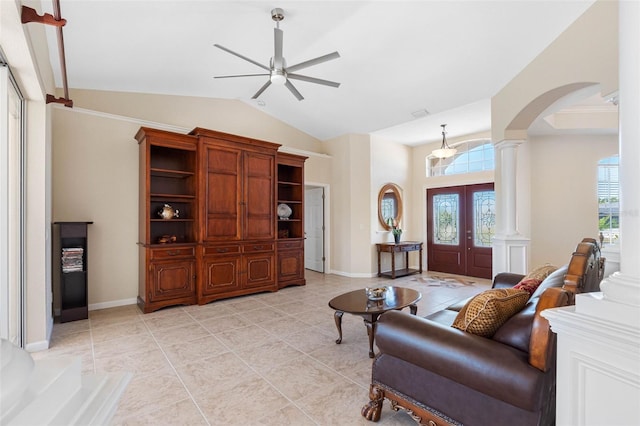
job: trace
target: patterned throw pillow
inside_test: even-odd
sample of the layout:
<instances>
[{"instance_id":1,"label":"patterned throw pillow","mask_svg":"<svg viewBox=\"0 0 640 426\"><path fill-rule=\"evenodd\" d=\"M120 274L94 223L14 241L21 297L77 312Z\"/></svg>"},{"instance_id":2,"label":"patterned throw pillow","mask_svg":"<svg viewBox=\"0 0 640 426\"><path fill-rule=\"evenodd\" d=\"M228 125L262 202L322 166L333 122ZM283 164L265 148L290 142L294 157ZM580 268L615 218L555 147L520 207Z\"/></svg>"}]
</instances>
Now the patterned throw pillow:
<instances>
[{"instance_id":1,"label":"patterned throw pillow","mask_svg":"<svg viewBox=\"0 0 640 426\"><path fill-rule=\"evenodd\" d=\"M518 289L527 291L531 296L539 286L541 284L542 280L537 279L533 278L528 278L530 279L524 278L526 279L523 279L517 284L512 288L517 289Z\"/></svg>"},{"instance_id":2,"label":"patterned throw pillow","mask_svg":"<svg viewBox=\"0 0 640 426\"><path fill-rule=\"evenodd\" d=\"M537 279L542 282L545 278L558 269L558 267L548 263L543 265L536 268L527 274L522 280L533 279Z\"/></svg>"},{"instance_id":3,"label":"patterned throw pillow","mask_svg":"<svg viewBox=\"0 0 640 426\"><path fill-rule=\"evenodd\" d=\"M507 289L491 289L477 295L470 300L460 311L453 322L452 327L474 334L485 337L492 337L499 328L512 316L524 308L530 296L529 291L518 289L509 288Z\"/></svg>"}]
</instances>

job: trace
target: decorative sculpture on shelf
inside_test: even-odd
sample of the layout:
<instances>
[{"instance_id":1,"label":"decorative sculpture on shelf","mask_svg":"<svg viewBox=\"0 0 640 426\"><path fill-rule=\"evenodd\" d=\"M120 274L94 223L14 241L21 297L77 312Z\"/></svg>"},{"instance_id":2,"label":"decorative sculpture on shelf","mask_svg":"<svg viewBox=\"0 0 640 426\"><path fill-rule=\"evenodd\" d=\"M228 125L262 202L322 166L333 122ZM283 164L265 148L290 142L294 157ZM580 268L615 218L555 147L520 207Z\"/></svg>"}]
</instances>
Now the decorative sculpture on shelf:
<instances>
[{"instance_id":1,"label":"decorative sculpture on shelf","mask_svg":"<svg viewBox=\"0 0 640 426\"><path fill-rule=\"evenodd\" d=\"M164 204L162 208L157 212L158 216L162 218L163 219L167 219L179 218L179 210L175 209L170 205L168 204Z\"/></svg>"},{"instance_id":2,"label":"decorative sculpture on shelf","mask_svg":"<svg viewBox=\"0 0 640 426\"><path fill-rule=\"evenodd\" d=\"M175 235L162 235L162 236L158 238L158 243L161 244L173 243L177 242L177 236Z\"/></svg>"},{"instance_id":3,"label":"decorative sculpture on shelf","mask_svg":"<svg viewBox=\"0 0 640 426\"><path fill-rule=\"evenodd\" d=\"M292 209L286 204L282 203L277 206L277 214L280 220L288 220L290 217L292 213Z\"/></svg>"}]
</instances>

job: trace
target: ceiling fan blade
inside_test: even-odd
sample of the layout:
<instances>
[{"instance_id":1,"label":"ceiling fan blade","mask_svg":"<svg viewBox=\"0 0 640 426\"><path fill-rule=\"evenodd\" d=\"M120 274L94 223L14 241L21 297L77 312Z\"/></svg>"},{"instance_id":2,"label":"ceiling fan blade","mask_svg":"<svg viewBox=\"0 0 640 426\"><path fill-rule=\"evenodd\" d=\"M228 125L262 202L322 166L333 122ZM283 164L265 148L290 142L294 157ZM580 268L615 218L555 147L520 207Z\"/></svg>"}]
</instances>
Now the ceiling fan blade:
<instances>
[{"instance_id":1,"label":"ceiling fan blade","mask_svg":"<svg viewBox=\"0 0 640 426\"><path fill-rule=\"evenodd\" d=\"M253 74L233 75L228 75L218 76L214 76L214 78L226 78L245 77L264 76L268 76L271 74L267 73L260 73L258 74Z\"/></svg>"},{"instance_id":2,"label":"ceiling fan blade","mask_svg":"<svg viewBox=\"0 0 640 426\"><path fill-rule=\"evenodd\" d=\"M271 85L271 81L270 80L266 80L268 81L252 96L252 99L256 99Z\"/></svg>"},{"instance_id":3,"label":"ceiling fan blade","mask_svg":"<svg viewBox=\"0 0 640 426\"><path fill-rule=\"evenodd\" d=\"M331 81L302 75L289 73L288 72L287 77L292 79L304 81L333 87L339 87L341 83Z\"/></svg>"},{"instance_id":4,"label":"ceiling fan blade","mask_svg":"<svg viewBox=\"0 0 640 426\"><path fill-rule=\"evenodd\" d=\"M288 79L287 80L285 83L285 85L293 94L299 101L303 100L304 98L300 93L293 85Z\"/></svg>"},{"instance_id":5,"label":"ceiling fan blade","mask_svg":"<svg viewBox=\"0 0 640 426\"><path fill-rule=\"evenodd\" d=\"M274 68L279 69L283 69L283 31L278 28L274 28L274 55L273 64Z\"/></svg>"},{"instance_id":6,"label":"ceiling fan blade","mask_svg":"<svg viewBox=\"0 0 640 426\"><path fill-rule=\"evenodd\" d=\"M214 46L231 54L247 61L264 69L270 72L270 68L264 65L245 56L235 52L223 46L216 44L214 44Z\"/></svg>"},{"instance_id":7,"label":"ceiling fan blade","mask_svg":"<svg viewBox=\"0 0 640 426\"><path fill-rule=\"evenodd\" d=\"M286 68L286 72L293 72L305 68L341 57L337 51L332 53L325 55L306 61L300 63Z\"/></svg>"}]
</instances>

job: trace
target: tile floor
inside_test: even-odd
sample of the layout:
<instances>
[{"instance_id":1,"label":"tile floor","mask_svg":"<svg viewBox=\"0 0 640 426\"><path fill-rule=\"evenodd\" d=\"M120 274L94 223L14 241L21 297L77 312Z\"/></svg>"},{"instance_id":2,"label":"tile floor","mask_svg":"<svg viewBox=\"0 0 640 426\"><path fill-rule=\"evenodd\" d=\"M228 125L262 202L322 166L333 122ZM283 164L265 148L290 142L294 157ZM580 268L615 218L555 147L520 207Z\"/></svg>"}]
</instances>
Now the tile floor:
<instances>
[{"instance_id":1,"label":"tile floor","mask_svg":"<svg viewBox=\"0 0 640 426\"><path fill-rule=\"evenodd\" d=\"M207 305L168 308L144 315L133 305L90 312L88 320L54 325L51 349L33 354L34 359L57 357L81 356L84 372L130 371L134 374L113 421L117 425L357 425L374 425L360 416L360 408L368 402L371 360L368 356L368 339L362 318L346 314L343 318L343 342L335 345L337 334L332 311L327 304L331 298L345 292L369 286L392 285L415 288L424 295L418 305L418 315L426 315L488 288L490 281L476 279L473 286L433 286L425 280L430 274L416 275L390 280L383 278L349 278L306 271L307 286L286 288L275 293L265 293L213 302ZM393 412L386 402L379 425L415 425L414 421L404 412Z\"/></svg>"}]
</instances>

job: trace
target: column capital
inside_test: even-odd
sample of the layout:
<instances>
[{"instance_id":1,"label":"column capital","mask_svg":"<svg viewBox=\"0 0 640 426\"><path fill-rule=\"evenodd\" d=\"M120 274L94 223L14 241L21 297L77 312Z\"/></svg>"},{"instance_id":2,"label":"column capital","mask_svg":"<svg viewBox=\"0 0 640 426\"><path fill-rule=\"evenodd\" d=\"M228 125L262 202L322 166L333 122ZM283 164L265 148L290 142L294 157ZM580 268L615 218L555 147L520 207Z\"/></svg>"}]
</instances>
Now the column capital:
<instances>
[{"instance_id":1,"label":"column capital","mask_svg":"<svg viewBox=\"0 0 640 426\"><path fill-rule=\"evenodd\" d=\"M500 149L508 148L517 147L525 142L525 140L519 139L504 139L504 140L494 143L494 147Z\"/></svg>"}]
</instances>

